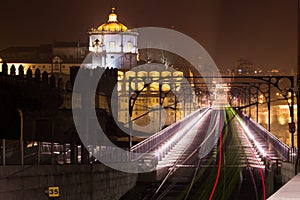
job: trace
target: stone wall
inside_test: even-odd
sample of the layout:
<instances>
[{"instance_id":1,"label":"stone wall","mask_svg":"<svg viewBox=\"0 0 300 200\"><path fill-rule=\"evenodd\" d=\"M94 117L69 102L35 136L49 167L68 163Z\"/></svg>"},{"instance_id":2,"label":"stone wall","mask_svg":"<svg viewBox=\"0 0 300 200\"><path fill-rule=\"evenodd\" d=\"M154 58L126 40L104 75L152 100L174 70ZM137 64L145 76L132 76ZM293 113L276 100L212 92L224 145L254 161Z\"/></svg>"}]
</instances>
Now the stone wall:
<instances>
[{"instance_id":1,"label":"stone wall","mask_svg":"<svg viewBox=\"0 0 300 200\"><path fill-rule=\"evenodd\" d=\"M49 199L48 195L46 194L49 186L58 186L59 188L60 197L55 199L73 200L82 199L86 200L95 199L99 199L103 200L108 199L118 199L135 185L139 174L133 174L117 171L100 164L88 164L86 165L49 165L17 166L0 166L0 199L18 200L23 199L38 200ZM125 163L121 165L126 169L134 167L133 163Z\"/></svg>"},{"instance_id":2,"label":"stone wall","mask_svg":"<svg viewBox=\"0 0 300 200\"><path fill-rule=\"evenodd\" d=\"M282 162L281 172L282 180L282 184L285 184L291 179L295 176L295 164L286 162Z\"/></svg>"}]
</instances>

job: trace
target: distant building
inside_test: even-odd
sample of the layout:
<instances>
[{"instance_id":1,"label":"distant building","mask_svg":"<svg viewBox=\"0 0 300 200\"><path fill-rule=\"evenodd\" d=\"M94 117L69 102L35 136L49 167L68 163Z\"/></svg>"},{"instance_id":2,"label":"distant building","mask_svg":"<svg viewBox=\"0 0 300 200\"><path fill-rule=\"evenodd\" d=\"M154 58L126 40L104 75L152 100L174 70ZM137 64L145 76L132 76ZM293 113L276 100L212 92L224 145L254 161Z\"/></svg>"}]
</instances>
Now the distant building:
<instances>
[{"instance_id":1,"label":"distant building","mask_svg":"<svg viewBox=\"0 0 300 200\"><path fill-rule=\"evenodd\" d=\"M16 75L20 74L19 73L19 66L22 65L26 75L26 71L30 68L33 72L38 68L42 71L48 72L49 74L54 73L70 74L69 67L76 65L80 65L88 52L87 44L78 42L55 42L52 44L44 44L39 46L29 47L10 47L6 49L0 51L0 57L2 60L7 62L9 71L10 74L10 68L14 65L16 69Z\"/></svg>"},{"instance_id":2,"label":"distant building","mask_svg":"<svg viewBox=\"0 0 300 200\"><path fill-rule=\"evenodd\" d=\"M248 60L244 59L240 59L235 62L234 73L233 71L234 75L239 76L245 75L243 76L250 75L257 75L262 73L262 69L261 69L253 64L253 63Z\"/></svg>"},{"instance_id":3,"label":"distant building","mask_svg":"<svg viewBox=\"0 0 300 200\"><path fill-rule=\"evenodd\" d=\"M228 69L228 73L226 72L224 73L223 71L222 75L229 74L227 75L236 76L278 76L283 75L286 73L282 73L279 67L269 66L259 66L255 65L250 61L246 59L240 59L236 61L234 67L230 69Z\"/></svg>"}]
</instances>

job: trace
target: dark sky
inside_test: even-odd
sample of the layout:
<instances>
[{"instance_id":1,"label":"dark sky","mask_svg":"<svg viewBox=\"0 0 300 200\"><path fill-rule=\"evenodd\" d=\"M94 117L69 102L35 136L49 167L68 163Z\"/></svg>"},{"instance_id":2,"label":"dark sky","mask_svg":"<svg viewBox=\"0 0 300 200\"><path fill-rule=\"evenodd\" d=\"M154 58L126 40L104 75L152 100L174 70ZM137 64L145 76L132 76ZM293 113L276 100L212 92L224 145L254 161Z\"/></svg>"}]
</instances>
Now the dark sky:
<instances>
[{"instance_id":1,"label":"dark sky","mask_svg":"<svg viewBox=\"0 0 300 200\"><path fill-rule=\"evenodd\" d=\"M0 37L0 49L12 46L31 46L43 43L51 43L55 40L60 41L87 41L87 32L92 27L97 27L107 20L107 16L112 6L116 6L119 20L130 28L149 26L165 27L169 28L173 26L177 30L190 36L199 42L209 53L220 67L233 66L235 61L240 58L248 59L258 66L278 66L284 69L291 69L296 66L296 60L297 0L151 0L147 1L142 0L41 0L3 0L0 9L1 26Z\"/></svg>"}]
</instances>

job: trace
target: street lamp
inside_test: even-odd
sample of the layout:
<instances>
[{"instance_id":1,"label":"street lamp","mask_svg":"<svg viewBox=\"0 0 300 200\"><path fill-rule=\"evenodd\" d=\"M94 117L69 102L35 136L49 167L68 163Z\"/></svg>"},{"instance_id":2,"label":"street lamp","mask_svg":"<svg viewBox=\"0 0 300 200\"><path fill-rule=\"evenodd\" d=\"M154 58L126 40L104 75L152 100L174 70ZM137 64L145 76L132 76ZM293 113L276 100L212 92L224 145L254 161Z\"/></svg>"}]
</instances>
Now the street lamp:
<instances>
[{"instance_id":1,"label":"street lamp","mask_svg":"<svg viewBox=\"0 0 300 200\"><path fill-rule=\"evenodd\" d=\"M294 151L293 152L294 147L294 138L295 128L294 115L294 111L293 107L294 103L294 94L293 96L294 91L291 89L287 89L289 90L284 89L283 91L282 89L282 95L287 101L289 108L290 117L289 130L291 134L291 144L292 154Z\"/></svg>"},{"instance_id":2,"label":"street lamp","mask_svg":"<svg viewBox=\"0 0 300 200\"><path fill-rule=\"evenodd\" d=\"M20 117L20 142L21 158L21 165L24 165L24 142L23 127L23 117L24 119L23 113L21 109L18 109L18 110Z\"/></svg>"}]
</instances>

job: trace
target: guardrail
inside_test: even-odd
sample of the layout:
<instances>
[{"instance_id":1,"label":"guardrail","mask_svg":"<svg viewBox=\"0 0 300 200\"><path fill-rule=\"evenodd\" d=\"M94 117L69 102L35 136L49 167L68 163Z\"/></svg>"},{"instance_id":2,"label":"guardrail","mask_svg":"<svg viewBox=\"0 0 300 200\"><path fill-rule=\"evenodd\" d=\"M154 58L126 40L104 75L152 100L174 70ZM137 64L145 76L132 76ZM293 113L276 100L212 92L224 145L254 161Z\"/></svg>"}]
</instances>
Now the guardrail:
<instances>
[{"instance_id":1,"label":"guardrail","mask_svg":"<svg viewBox=\"0 0 300 200\"><path fill-rule=\"evenodd\" d=\"M249 124L247 125L249 125L262 137L267 141L270 141L270 143L272 146L276 151L282 158L285 161L292 161L291 154L290 156L291 148L284 143L279 139L267 130L260 124L256 122L252 119L248 117L243 113L242 112L240 116Z\"/></svg>"},{"instance_id":2,"label":"guardrail","mask_svg":"<svg viewBox=\"0 0 300 200\"><path fill-rule=\"evenodd\" d=\"M186 117L173 124L162 130L153 135L148 138L137 144L131 148L132 158L134 160L138 159L144 154L142 153L147 153L157 148L170 139L175 136L179 129L185 126L192 119L196 116L202 113L202 114L206 113L209 109L208 108L204 108L196 111L192 113ZM168 149L172 148L183 136L184 134L180 137L178 137L172 141L172 143L168 145Z\"/></svg>"}]
</instances>

